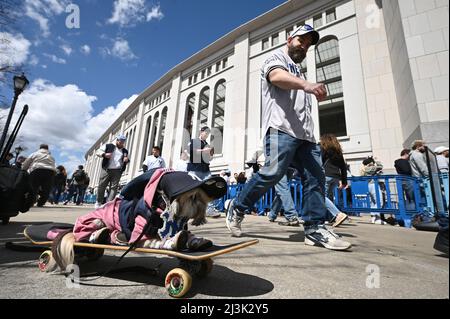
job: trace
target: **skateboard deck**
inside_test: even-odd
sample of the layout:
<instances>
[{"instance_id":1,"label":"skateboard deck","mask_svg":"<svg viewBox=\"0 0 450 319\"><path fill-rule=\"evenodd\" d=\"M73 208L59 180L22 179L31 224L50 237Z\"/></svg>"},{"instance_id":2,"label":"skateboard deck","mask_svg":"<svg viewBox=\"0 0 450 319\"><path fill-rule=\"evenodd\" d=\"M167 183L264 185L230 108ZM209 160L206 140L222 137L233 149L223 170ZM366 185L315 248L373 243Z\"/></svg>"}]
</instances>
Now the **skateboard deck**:
<instances>
[{"instance_id":1,"label":"skateboard deck","mask_svg":"<svg viewBox=\"0 0 450 319\"><path fill-rule=\"evenodd\" d=\"M222 246L218 245L214 245L211 247L201 251L175 251L159 249L141 248L136 248L132 250L132 252L152 254L165 255L182 259L195 261L208 259L225 254L250 246L257 244L259 240L250 240ZM24 235L32 244L42 246L52 246L52 241L47 239L47 234L50 230L55 229L68 230L73 229L74 225L68 224L54 224L34 225L25 228ZM104 245L87 243L83 242L76 242L73 246L88 249L100 249L118 251L127 251L130 246Z\"/></svg>"},{"instance_id":2,"label":"skateboard deck","mask_svg":"<svg viewBox=\"0 0 450 319\"><path fill-rule=\"evenodd\" d=\"M179 266L169 271L165 278L164 284L167 292L171 297L178 298L182 297L188 292L191 287L194 276L201 278L206 276L212 271L213 265L212 258L218 256L226 254L243 248L257 244L259 240L252 240L248 241L244 241L229 245L221 246L215 245L205 250L193 252L189 251L174 251L157 249L139 248L132 249L132 252L159 255L164 255L177 258L179 259ZM42 247L52 247L52 241L47 238L48 232L56 229L64 231L72 230L74 226L70 224L54 224L35 225L25 228L24 233L25 237L34 245ZM103 245L77 242L74 245L76 255L87 258L93 261L103 256L104 250L121 251L126 251L130 248L127 246ZM40 255L38 264L39 268L42 272L48 272L53 271L56 264L51 250L46 250Z\"/></svg>"}]
</instances>

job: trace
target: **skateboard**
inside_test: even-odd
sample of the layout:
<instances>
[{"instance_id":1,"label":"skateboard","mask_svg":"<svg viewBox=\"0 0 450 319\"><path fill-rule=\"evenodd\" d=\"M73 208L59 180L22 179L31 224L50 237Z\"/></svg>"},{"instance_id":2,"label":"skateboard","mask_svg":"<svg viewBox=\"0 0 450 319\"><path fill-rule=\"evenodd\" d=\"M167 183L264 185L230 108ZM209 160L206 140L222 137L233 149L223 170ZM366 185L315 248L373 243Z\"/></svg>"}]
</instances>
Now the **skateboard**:
<instances>
[{"instance_id":1,"label":"skateboard","mask_svg":"<svg viewBox=\"0 0 450 319\"><path fill-rule=\"evenodd\" d=\"M235 243L230 245L222 246L215 245L202 251L191 252L187 250L183 251L174 251L158 249L140 248L134 248L131 252L158 255L163 255L179 259L179 266L169 271L165 278L164 284L167 292L171 297L178 298L183 297L191 288L194 276L198 278L206 277L212 270L213 266L213 262L212 258L229 253L257 244L259 240L252 240ZM35 225L25 228L24 235L32 244L50 248L42 253L39 258L38 264L40 271L45 272L51 271L56 267L56 263L53 259L51 249L52 241L47 239L47 234L51 229L65 230L69 230L73 229L73 225L69 224L54 224ZM75 255L79 258L86 257L89 261L93 261L97 260L103 256L105 250L118 251L126 251L130 248L126 246L105 245L80 242L74 243Z\"/></svg>"}]
</instances>

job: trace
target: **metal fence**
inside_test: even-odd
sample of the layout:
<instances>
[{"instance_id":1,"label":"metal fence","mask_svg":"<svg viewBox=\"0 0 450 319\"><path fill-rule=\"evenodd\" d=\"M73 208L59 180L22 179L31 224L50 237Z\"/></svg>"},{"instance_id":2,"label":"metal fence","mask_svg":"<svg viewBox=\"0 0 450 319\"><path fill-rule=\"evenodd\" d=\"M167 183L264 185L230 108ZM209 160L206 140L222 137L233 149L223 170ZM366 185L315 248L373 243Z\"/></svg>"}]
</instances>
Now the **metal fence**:
<instances>
[{"instance_id":1,"label":"metal fence","mask_svg":"<svg viewBox=\"0 0 450 319\"><path fill-rule=\"evenodd\" d=\"M348 178L349 189L335 191L334 204L342 211L348 214L357 215L364 213L370 213L391 214L404 221L406 228L411 226L411 217L416 214L426 212L433 214L443 209L448 213L449 197L449 174L439 174L434 177L434 181L438 180L441 186L438 196L433 192L433 177L423 179L399 175L383 175L371 177L352 177ZM272 187L254 206L259 215L263 215L270 210L276 193ZM292 180L290 183L291 193L296 210L302 215L302 185L300 180ZM216 201L216 209L224 211L225 202L238 196L244 186L242 183L237 185L229 185L227 195ZM85 203L93 204L96 200L95 194L85 195Z\"/></svg>"}]
</instances>

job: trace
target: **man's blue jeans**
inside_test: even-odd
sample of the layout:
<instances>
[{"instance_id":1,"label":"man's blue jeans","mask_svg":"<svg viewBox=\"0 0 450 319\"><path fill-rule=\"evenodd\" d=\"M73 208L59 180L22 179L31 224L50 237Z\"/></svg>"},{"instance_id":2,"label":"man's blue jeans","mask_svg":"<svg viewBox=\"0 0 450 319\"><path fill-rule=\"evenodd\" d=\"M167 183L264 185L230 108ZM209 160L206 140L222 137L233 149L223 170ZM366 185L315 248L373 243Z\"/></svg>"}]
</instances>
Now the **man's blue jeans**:
<instances>
[{"instance_id":1,"label":"man's blue jeans","mask_svg":"<svg viewBox=\"0 0 450 319\"><path fill-rule=\"evenodd\" d=\"M286 174L288 167L291 166L297 169L302 182L303 190L303 218L305 222L305 226L320 224L326 220L325 193L325 177L322 165L321 154L320 148L317 144L302 140L297 139L285 133L272 129L265 135L265 148L266 162L264 167L248 182L240 193L235 202L234 207L243 212L250 211L256 201L264 195L268 190L279 182Z\"/></svg>"},{"instance_id":2,"label":"man's blue jeans","mask_svg":"<svg viewBox=\"0 0 450 319\"><path fill-rule=\"evenodd\" d=\"M280 181L275 185L275 192L276 194L272 203L271 210L269 213L269 219L276 219L278 213L283 209L284 211L284 217L288 220L292 220L298 218L298 213L295 208L290 190L290 181L285 174Z\"/></svg>"}]
</instances>

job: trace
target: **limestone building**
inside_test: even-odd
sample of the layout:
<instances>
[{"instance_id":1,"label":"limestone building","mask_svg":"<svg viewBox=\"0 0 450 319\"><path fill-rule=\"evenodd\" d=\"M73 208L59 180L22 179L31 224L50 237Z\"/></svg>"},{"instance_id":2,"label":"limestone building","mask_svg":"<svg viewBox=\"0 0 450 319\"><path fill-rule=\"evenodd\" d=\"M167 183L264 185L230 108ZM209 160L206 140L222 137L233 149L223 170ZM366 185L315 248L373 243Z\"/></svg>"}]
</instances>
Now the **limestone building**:
<instances>
[{"instance_id":1,"label":"limestone building","mask_svg":"<svg viewBox=\"0 0 450 319\"><path fill-rule=\"evenodd\" d=\"M398 158L401 150L416 139L425 139L431 147L448 144L448 95L449 90L448 53L449 31L448 0L291 0L235 29L173 68L157 81L151 84L105 132L86 153L86 167L93 187L97 186L100 173L101 159L95 156L95 152L102 144L113 141L118 132L128 135L127 147L130 151L131 162L122 178L122 184L142 173L141 166L153 145L159 145L168 165L174 165L191 135L197 137L200 127L207 125L213 129L216 154L210 166L214 173L226 168L234 172L243 171L245 159L250 158L259 145L261 138L260 69L268 54L284 45L288 35L296 26L307 23L314 26L321 33L321 41L311 49L301 67L309 81L326 83L330 98L319 104L313 99L316 138L325 133L334 133L339 137L353 174L358 175L361 161L370 154L384 162L386 173L393 172L393 161Z\"/></svg>"}]
</instances>

